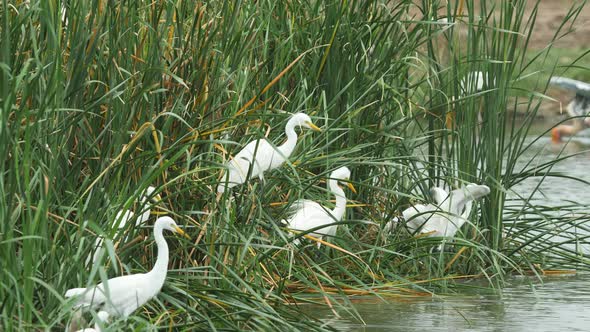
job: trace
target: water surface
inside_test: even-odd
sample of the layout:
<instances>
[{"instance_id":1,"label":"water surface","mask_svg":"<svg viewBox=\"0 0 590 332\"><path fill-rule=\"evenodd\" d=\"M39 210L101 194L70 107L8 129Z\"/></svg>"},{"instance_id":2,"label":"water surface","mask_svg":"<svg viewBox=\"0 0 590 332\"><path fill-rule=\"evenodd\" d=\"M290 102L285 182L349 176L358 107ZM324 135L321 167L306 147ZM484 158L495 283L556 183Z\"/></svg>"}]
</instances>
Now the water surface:
<instances>
[{"instance_id":1,"label":"water surface","mask_svg":"<svg viewBox=\"0 0 590 332\"><path fill-rule=\"evenodd\" d=\"M590 331L590 275L578 275L576 276L552 277L541 280L526 278L514 278L502 291L500 295L481 294L477 292L400 302L395 301L376 303L374 299L362 300L355 304L355 309L364 322L350 317L354 316L343 311L339 319L326 307L313 306L313 316L320 317L325 324L342 331L538 331Z\"/></svg>"}]
</instances>

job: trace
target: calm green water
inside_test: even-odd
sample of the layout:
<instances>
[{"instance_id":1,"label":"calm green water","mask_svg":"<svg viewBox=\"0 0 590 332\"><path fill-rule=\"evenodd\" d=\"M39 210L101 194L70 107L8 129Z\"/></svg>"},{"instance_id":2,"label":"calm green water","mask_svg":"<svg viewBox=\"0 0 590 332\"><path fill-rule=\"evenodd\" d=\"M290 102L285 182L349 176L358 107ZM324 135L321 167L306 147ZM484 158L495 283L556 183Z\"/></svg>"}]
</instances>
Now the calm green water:
<instances>
[{"instance_id":1,"label":"calm green water","mask_svg":"<svg viewBox=\"0 0 590 332\"><path fill-rule=\"evenodd\" d=\"M326 325L342 331L535 331L590 331L590 273L581 275L545 278L541 280L530 278L513 278L502 290L499 295L474 292L424 299L419 299L401 302L384 302L375 298L365 298L353 299L355 312L337 311L337 316L325 306L309 306L308 311L312 316L320 318ZM590 139L587 132L564 144L552 144L549 137L543 137L533 145L533 149L526 153L523 163L536 156L531 166L554 158L558 155L579 154L555 166L552 170L590 182ZM568 201L577 201L580 207L590 206L590 187L578 181L560 178L548 178L541 183L539 190L532 198L532 203L548 205L558 205ZM512 188L509 197L517 195L527 197L539 184L541 178L531 178ZM560 241L559 235L547 241ZM586 252L590 251L587 246L583 246ZM533 141L535 137L530 137L529 142Z\"/></svg>"},{"instance_id":2,"label":"calm green water","mask_svg":"<svg viewBox=\"0 0 590 332\"><path fill-rule=\"evenodd\" d=\"M590 331L590 275L578 275L567 277L554 277L538 280L515 278L502 291L500 295L491 295L472 293L442 297L386 303L367 298L356 303L354 307L364 322L353 318L350 313L340 312L339 319L326 307L310 306L309 310L316 317L321 317L326 325L342 331L536 331Z\"/></svg>"}]
</instances>

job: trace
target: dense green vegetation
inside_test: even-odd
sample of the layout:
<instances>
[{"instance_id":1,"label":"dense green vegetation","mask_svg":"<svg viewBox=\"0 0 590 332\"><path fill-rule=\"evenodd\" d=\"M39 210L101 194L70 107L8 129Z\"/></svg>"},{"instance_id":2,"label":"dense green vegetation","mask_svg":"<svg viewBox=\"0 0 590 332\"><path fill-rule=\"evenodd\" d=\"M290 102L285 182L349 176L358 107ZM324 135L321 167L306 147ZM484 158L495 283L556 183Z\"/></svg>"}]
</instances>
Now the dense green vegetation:
<instances>
[{"instance_id":1,"label":"dense green vegetation","mask_svg":"<svg viewBox=\"0 0 590 332\"><path fill-rule=\"evenodd\" d=\"M318 302L333 306L349 306L347 295L370 294L391 297L447 292L455 277L482 276L498 286L507 274L558 268L587 269L588 256L546 240L557 229L564 237L563 243L586 242L572 227L583 228L584 211L566 219L551 212L558 209L575 210L575 205L564 207L534 206L527 197L505 200L514 185L530 177L560 176L550 171L555 162L521 163L531 145L525 139L551 74L558 64L551 47L528 52L527 42L536 17L524 15L526 1L504 1L475 8L473 2L433 1L207 1L3 1L0 8L0 193L0 325L7 329L63 329L71 318L71 304L62 299L65 290L126 273L148 271L156 254L150 227L126 230L133 236L146 236L146 240L115 248L111 243L104 267L85 268L96 234L113 234L112 223L117 210L132 207L138 195L149 185L157 186L164 199L158 210L171 216L191 234L192 240L169 236L171 270L162 293L127 321L115 323L130 328L295 330L328 328L300 314L296 303ZM429 200L428 189L434 185L460 186L464 182L485 183L493 190L455 240L454 252L431 252L443 239L410 236L402 227L385 235L383 225L413 202ZM221 196L215 192L224 162L250 140L266 135L278 145L288 115L300 111L308 113L323 132L304 131L289 164ZM280 222L292 202L301 197L330 204L334 197L323 188L331 169L348 165L359 194L346 193L351 201L336 237L318 251L311 242L297 250ZM474 69L488 73L485 91L462 94L460 81ZM465 34L436 20L459 15ZM573 8L561 30L569 29L583 5ZM522 125L515 125L514 105L523 110ZM527 88L515 87L523 77Z\"/></svg>"}]
</instances>

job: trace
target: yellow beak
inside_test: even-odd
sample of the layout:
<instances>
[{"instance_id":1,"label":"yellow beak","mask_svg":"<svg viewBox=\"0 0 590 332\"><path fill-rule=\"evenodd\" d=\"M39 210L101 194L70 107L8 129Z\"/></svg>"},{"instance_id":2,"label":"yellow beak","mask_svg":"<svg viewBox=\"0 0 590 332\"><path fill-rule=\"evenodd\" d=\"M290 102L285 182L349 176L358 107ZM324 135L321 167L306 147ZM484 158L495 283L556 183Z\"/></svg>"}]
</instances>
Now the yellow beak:
<instances>
[{"instance_id":1,"label":"yellow beak","mask_svg":"<svg viewBox=\"0 0 590 332\"><path fill-rule=\"evenodd\" d=\"M352 192L356 194L357 192L355 188L352 183L348 182L347 185L347 186Z\"/></svg>"},{"instance_id":2,"label":"yellow beak","mask_svg":"<svg viewBox=\"0 0 590 332\"><path fill-rule=\"evenodd\" d=\"M183 236L190 240L191 239L189 235L185 233L182 229L177 226L176 225L175 230L176 232L182 236Z\"/></svg>"},{"instance_id":3,"label":"yellow beak","mask_svg":"<svg viewBox=\"0 0 590 332\"><path fill-rule=\"evenodd\" d=\"M306 123L312 130L316 131L321 132L321 129L312 123L313 122L306 121Z\"/></svg>"}]
</instances>

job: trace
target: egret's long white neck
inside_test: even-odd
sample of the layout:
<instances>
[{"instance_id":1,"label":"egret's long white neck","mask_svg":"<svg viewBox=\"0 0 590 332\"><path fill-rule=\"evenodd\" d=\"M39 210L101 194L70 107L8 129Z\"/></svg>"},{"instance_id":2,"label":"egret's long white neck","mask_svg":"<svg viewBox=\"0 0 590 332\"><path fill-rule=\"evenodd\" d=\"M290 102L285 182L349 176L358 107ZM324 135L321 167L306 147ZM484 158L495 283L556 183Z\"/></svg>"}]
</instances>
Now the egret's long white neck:
<instances>
[{"instance_id":1,"label":"egret's long white neck","mask_svg":"<svg viewBox=\"0 0 590 332\"><path fill-rule=\"evenodd\" d=\"M163 227L159 224L156 223L154 230L154 236L158 251L157 258L156 262L153 268L149 273L157 276L158 282L161 278L162 285L165 279L167 271L169 259L169 251L167 243L163 236Z\"/></svg>"},{"instance_id":2,"label":"egret's long white neck","mask_svg":"<svg viewBox=\"0 0 590 332\"><path fill-rule=\"evenodd\" d=\"M141 196L140 203L140 208L144 210L144 211L141 215L136 221L136 226L138 226L142 223L147 222L145 221L149 220L151 209L149 208L146 209L146 196L145 194Z\"/></svg>"},{"instance_id":3,"label":"egret's long white neck","mask_svg":"<svg viewBox=\"0 0 590 332\"><path fill-rule=\"evenodd\" d=\"M448 216L449 220L452 220L452 225L448 225L453 229L452 233L453 233L460 229L467 220L468 217L471 210L471 204L472 198L466 196L462 193L453 195L449 198L451 200L451 205L449 211L451 216ZM464 216L463 212L469 202L469 212Z\"/></svg>"},{"instance_id":4,"label":"egret's long white neck","mask_svg":"<svg viewBox=\"0 0 590 332\"><path fill-rule=\"evenodd\" d=\"M336 198L336 205L332 213L332 214L337 221L341 220L344 214L346 206L346 199L345 194L342 188L338 185L338 181L334 179L330 179L328 183L328 187L331 192L335 194Z\"/></svg>"},{"instance_id":5,"label":"egret's long white neck","mask_svg":"<svg viewBox=\"0 0 590 332\"><path fill-rule=\"evenodd\" d=\"M454 215L460 216L462 213L466 203L472 199L471 197L467 197L463 192L459 191L454 191L447 199L441 208L446 211ZM446 205L446 207L443 206Z\"/></svg>"},{"instance_id":6,"label":"egret's long white neck","mask_svg":"<svg viewBox=\"0 0 590 332\"><path fill-rule=\"evenodd\" d=\"M291 118L287 123L285 128L285 132L287 136L287 140L281 146L277 147L278 151L286 158L290 156L294 149L297 143L298 137L297 133L295 132L296 120L295 118Z\"/></svg>"}]
</instances>

